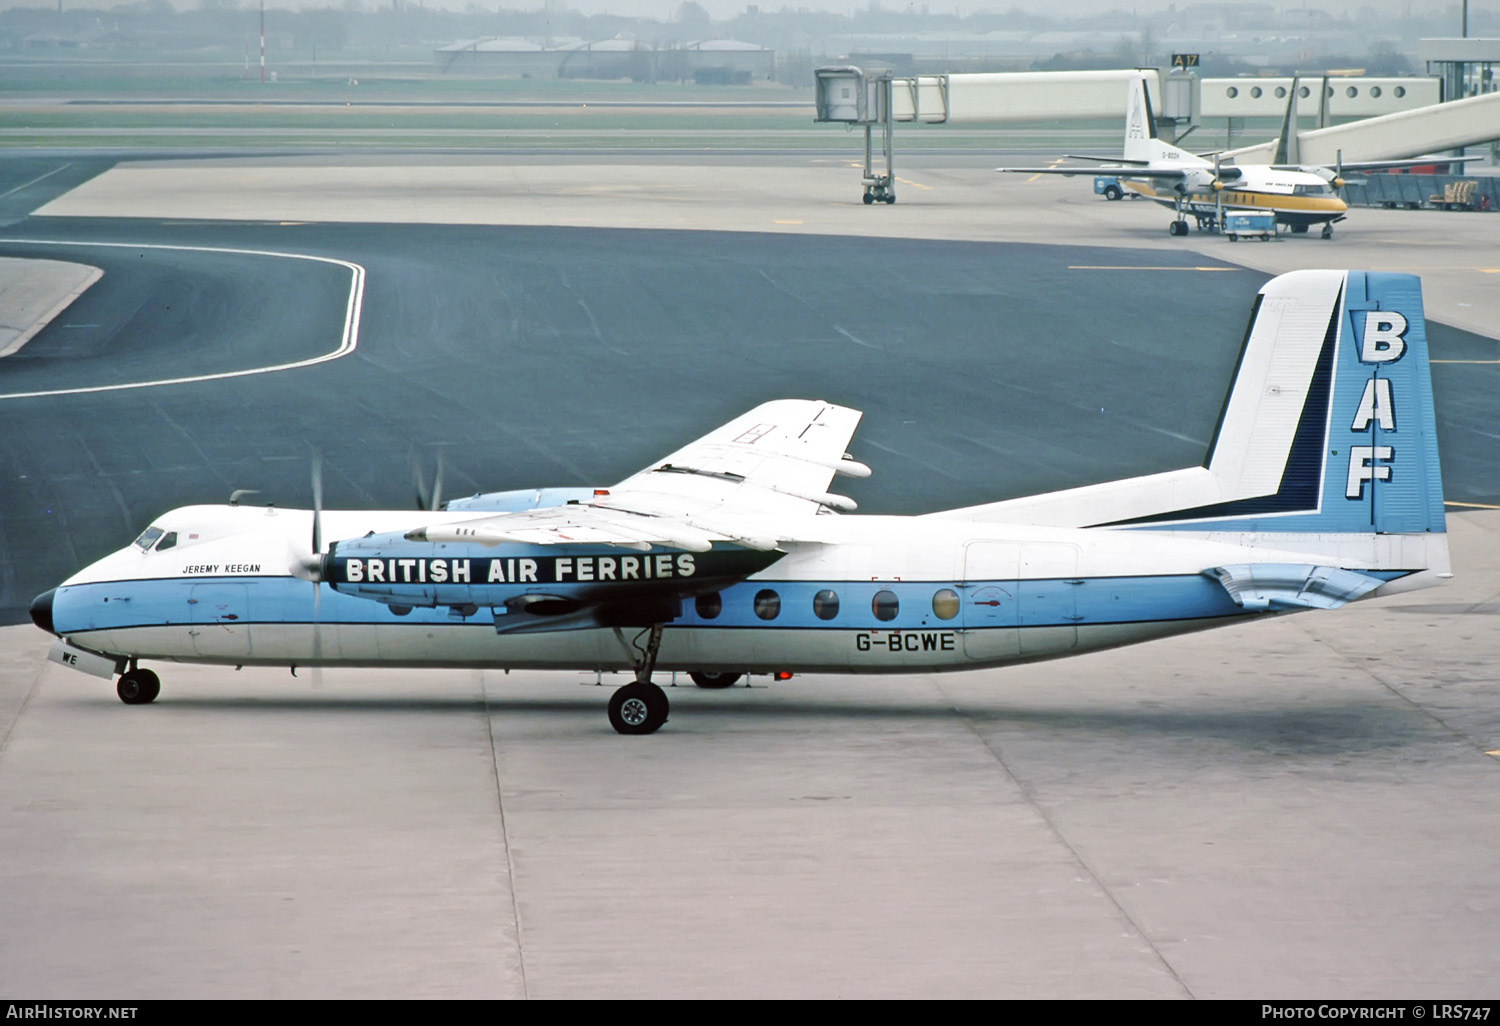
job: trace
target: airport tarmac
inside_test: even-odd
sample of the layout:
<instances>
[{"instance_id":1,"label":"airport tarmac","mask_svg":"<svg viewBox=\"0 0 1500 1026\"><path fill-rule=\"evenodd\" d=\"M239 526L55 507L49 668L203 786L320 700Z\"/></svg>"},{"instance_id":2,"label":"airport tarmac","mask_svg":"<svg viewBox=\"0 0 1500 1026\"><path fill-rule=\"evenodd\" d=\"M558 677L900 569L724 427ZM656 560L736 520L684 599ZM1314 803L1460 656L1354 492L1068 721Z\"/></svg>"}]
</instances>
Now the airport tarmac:
<instances>
[{"instance_id":1,"label":"airport tarmac","mask_svg":"<svg viewBox=\"0 0 1500 1026\"><path fill-rule=\"evenodd\" d=\"M234 671L165 666L163 696L153 707L123 707L108 684L44 662L48 638L30 625L0 628L0 991L8 997L912 997L1493 998L1500 987L1500 893L1491 840L1500 826L1499 510L1449 513L1456 578L1443 588L1051 664L939 677L809 677L717 693L677 687L669 725L649 739L614 736L602 713L608 690L576 674ZM186 162L113 170L54 200L18 229L38 234L138 232L185 220L206 238L237 222L493 224L766 233L1078 247L1120 305L1134 295L1169 321L1184 292L1244 271L1187 271L1236 262L1267 274L1301 265L1401 269L1422 274L1429 319L1494 338L1500 294L1487 215L1357 210L1337 239L1230 244L1212 236L1169 240L1164 210L1090 196L1086 179L1000 183L982 168L925 166L903 174L895 207L862 206L856 170L796 161L739 178L722 166L462 163L452 167ZM1481 398L1500 357L1472 338L1451 373L1472 375ZM1003 259L997 248L893 251L892 278L909 271L911 255ZM1470 427L1492 431L1476 397ZM1040 249L1009 256L1041 265Z\"/></svg>"}]
</instances>

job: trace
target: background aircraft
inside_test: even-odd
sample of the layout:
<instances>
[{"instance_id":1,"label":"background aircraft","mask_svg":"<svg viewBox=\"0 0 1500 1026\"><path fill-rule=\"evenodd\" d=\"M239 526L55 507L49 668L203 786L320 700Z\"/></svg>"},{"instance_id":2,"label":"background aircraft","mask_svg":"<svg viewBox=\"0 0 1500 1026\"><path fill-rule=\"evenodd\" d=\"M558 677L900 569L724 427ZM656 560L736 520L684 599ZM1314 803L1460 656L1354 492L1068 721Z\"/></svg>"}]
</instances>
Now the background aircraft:
<instances>
[{"instance_id":1,"label":"background aircraft","mask_svg":"<svg viewBox=\"0 0 1500 1026\"><path fill-rule=\"evenodd\" d=\"M651 733L668 718L667 696L651 680L656 668L690 671L702 686L723 686L744 673L948 671L1046 659L1435 584L1449 573L1420 285L1410 274L1300 270L1271 280L1256 299L1239 364L1208 458L1203 466L922 516L849 516L854 503L827 490L835 475L866 476L870 469L845 454L861 414L820 400L768 402L611 487L496 493L450 502L440 511L339 511L295 510L230 505L185 507L161 515L135 542L78 572L31 605L34 622L58 636L52 658L109 679L127 704L150 703L161 685L143 659L220 664L570 668L633 674L609 701L609 722L621 733Z\"/></svg>"},{"instance_id":2,"label":"background aircraft","mask_svg":"<svg viewBox=\"0 0 1500 1026\"><path fill-rule=\"evenodd\" d=\"M1126 188L1173 208L1177 216L1169 225L1170 235L1187 235L1188 225L1185 215L1193 215L1200 230L1218 226L1225 212L1249 210L1274 212L1277 223L1287 225L1295 232L1305 232L1313 225L1322 224L1324 239L1332 236L1332 224L1344 217L1348 206L1337 194L1329 179L1304 169L1269 165L1225 166L1157 139L1150 101L1143 77L1129 83L1123 158L1111 158L1069 155L1071 159L1100 160L1100 166L997 168L999 172L1041 174L1114 174Z\"/></svg>"},{"instance_id":3,"label":"background aircraft","mask_svg":"<svg viewBox=\"0 0 1500 1026\"><path fill-rule=\"evenodd\" d=\"M1297 114L1298 80L1294 78L1273 164L1226 164L1220 154L1211 159L1184 151L1156 137L1154 118L1144 78L1137 78L1128 85L1125 143L1122 158L1068 155L1069 159L1099 161L1096 167L1066 167L996 168L1005 173L1115 175L1123 187L1174 209L1178 217L1168 225L1171 235L1185 235L1189 227L1184 215L1193 215L1200 230L1218 228L1227 212L1255 210L1273 212L1277 224L1286 225L1294 233L1306 233L1313 225L1322 225L1322 238L1332 238L1332 225L1344 218L1348 207L1339 192L1345 183L1344 174L1482 159L1477 157L1417 157L1409 159L1343 162L1341 158L1332 165L1299 163ZM1326 100L1327 78L1319 86Z\"/></svg>"}]
</instances>

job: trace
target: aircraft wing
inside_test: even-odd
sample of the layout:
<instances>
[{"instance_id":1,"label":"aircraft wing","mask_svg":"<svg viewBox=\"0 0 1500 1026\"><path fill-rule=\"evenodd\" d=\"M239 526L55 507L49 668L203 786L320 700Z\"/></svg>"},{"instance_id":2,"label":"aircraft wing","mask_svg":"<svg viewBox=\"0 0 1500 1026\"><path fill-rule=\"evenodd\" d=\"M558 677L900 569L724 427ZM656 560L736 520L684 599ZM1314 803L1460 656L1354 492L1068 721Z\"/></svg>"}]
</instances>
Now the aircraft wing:
<instances>
[{"instance_id":1,"label":"aircraft wing","mask_svg":"<svg viewBox=\"0 0 1500 1026\"><path fill-rule=\"evenodd\" d=\"M648 498L668 508L693 509L720 507L738 513L811 515L828 510L853 511L853 500L827 492L834 475L869 477L869 468L847 456L846 448L862 415L859 411L821 401L782 400L765 403L680 449L610 489L610 505L636 503Z\"/></svg>"},{"instance_id":2,"label":"aircraft wing","mask_svg":"<svg viewBox=\"0 0 1500 1026\"><path fill-rule=\"evenodd\" d=\"M1115 164L1092 167L1069 166L1063 167L1001 167L993 170L1004 173L1039 174L1053 174L1071 176L1086 174L1091 175L1113 175L1124 178L1147 178L1165 180L1178 180L1185 177L1187 169L1179 168L1153 168L1134 165Z\"/></svg>"},{"instance_id":3,"label":"aircraft wing","mask_svg":"<svg viewBox=\"0 0 1500 1026\"><path fill-rule=\"evenodd\" d=\"M469 542L492 546L507 542L547 545L605 545L642 550L658 545L698 552L709 551L716 540L762 551L777 549L780 523L834 510L853 511L854 501L827 491L834 474L867 477L871 470L844 452L861 417L861 412L822 401L781 400L765 403L607 489L597 489L592 499L554 507L430 525L407 533L412 541Z\"/></svg>"},{"instance_id":4,"label":"aircraft wing","mask_svg":"<svg viewBox=\"0 0 1500 1026\"><path fill-rule=\"evenodd\" d=\"M1364 161L1349 162L1338 165L1272 165L1273 170L1294 171L1334 171L1340 168L1344 172L1374 171L1407 167L1427 166L1439 164L1450 164L1484 160L1483 156L1459 156L1432 155L1432 156L1395 160Z\"/></svg>"}]
</instances>

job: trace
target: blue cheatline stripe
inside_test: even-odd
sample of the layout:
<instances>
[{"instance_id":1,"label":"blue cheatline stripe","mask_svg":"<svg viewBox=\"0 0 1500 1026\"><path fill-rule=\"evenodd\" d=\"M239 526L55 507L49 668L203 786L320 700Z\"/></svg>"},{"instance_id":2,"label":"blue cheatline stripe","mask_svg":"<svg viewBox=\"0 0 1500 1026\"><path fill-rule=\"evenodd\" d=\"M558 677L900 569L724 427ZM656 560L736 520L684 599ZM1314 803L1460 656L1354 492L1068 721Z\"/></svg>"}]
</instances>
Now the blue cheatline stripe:
<instances>
[{"instance_id":1,"label":"blue cheatline stripe","mask_svg":"<svg viewBox=\"0 0 1500 1026\"><path fill-rule=\"evenodd\" d=\"M958 582L745 581L719 592L720 611L714 616L702 616L694 600L686 600L673 628L895 630L1122 624L1235 616L1245 613L1217 582L1200 574ZM54 600L54 625L60 634L189 623L304 624L314 622L313 585L290 577L224 577L79 584L59 588ZM330 625L406 625L439 626L490 625L493 616L486 606L467 618L452 615L447 607L419 608L399 616L380 602L336 593L323 584L316 609L318 622ZM932 609L934 596L945 589L961 595L959 616L941 620ZM838 613L826 620L815 615L814 596L826 590L838 595ZM763 592L774 592L779 602L779 612L772 620L756 616L756 597ZM891 620L877 619L874 609L878 592L894 593L898 610Z\"/></svg>"}]
</instances>

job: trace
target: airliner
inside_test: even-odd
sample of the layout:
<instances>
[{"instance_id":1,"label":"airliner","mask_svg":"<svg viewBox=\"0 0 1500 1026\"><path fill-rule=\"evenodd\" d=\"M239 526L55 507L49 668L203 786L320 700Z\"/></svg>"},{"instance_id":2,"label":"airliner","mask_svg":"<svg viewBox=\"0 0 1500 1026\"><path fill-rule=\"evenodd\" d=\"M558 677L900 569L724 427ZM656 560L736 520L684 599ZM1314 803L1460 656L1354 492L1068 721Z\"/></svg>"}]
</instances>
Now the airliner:
<instances>
[{"instance_id":1,"label":"airliner","mask_svg":"<svg viewBox=\"0 0 1500 1026\"><path fill-rule=\"evenodd\" d=\"M914 516L858 515L853 500L829 490L837 477L865 478L872 469L847 453L862 414L825 400L771 400L613 485L479 494L430 510L323 511L318 488L311 509L199 504L162 513L133 542L79 571L32 602L33 622L53 634L52 660L112 680L125 704L147 705L161 693L154 664L565 669L630 675L608 700L608 722L621 734L652 734L668 720L668 699L653 674L686 670L701 687L724 687L745 674L947 672L1036 662L1436 585L1450 575L1420 282L1412 274L1305 269L1271 279L1254 299L1236 371L1206 458L1200 466Z\"/></svg>"},{"instance_id":2,"label":"airliner","mask_svg":"<svg viewBox=\"0 0 1500 1026\"><path fill-rule=\"evenodd\" d=\"M1200 231L1217 227L1226 211L1271 211L1277 223L1299 234L1321 224L1323 238L1332 238L1332 225L1346 216L1347 204L1337 193L1331 175L1315 173L1314 169L1275 165L1226 165L1182 150L1156 137L1154 118L1144 79L1139 77L1128 84L1126 127L1123 158L1068 155L1072 159L1101 161L1097 166L1059 166L995 169L1007 173L1075 175L1116 175L1127 189L1174 209L1177 217L1168 225L1171 236L1185 236L1190 228L1185 216L1193 216ZM1394 162L1358 167L1394 166Z\"/></svg>"}]
</instances>

